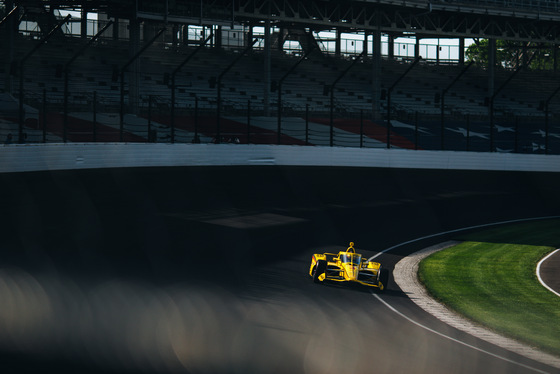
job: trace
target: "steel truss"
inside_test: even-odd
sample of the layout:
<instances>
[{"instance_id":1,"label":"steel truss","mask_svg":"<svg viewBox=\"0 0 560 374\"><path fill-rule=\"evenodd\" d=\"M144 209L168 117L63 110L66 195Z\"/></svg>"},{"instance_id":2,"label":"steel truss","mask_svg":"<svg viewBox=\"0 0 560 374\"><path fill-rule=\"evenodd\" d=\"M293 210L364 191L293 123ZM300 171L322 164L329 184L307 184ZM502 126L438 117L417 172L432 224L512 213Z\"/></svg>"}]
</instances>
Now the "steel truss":
<instances>
[{"instance_id":1,"label":"steel truss","mask_svg":"<svg viewBox=\"0 0 560 374\"><path fill-rule=\"evenodd\" d=\"M156 1L148 0L13 0L16 5L21 5L26 8L39 6L53 8L71 8L105 11L111 16L188 24L212 25L259 24L267 20L277 25L296 25L317 30L338 28L362 31L375 30L395 35L406 34L435 37L455 37L486 38L553 43L560 43L560 12L542 12L539 8L521 7L514 8L498 7L498 2L484 2L425 0L365 0L361 1L287 0L174 0Z\"/></svg>"},{"instance_id":2,"label":"steel truss","mask_svg":"<svg viewBox=\"0 0 560 374\"><path fill-rule=\"evenodd\" d=\"M558 24L560 13L548 13L546 17L541 14L524 10L519 11L501 10L454 5L428 5L428 2L394 1L339 1L335 2L314 0L303 1L283 0L236 0L235 18L237 22L262 20L268 18L279 23L301 24L315 29L336 28L362 30L376 30L394 34L411 33L436 37L473 37L503 39L508 40L556 43L560 42L560 32Z\"/></svg>"}]
</instances>

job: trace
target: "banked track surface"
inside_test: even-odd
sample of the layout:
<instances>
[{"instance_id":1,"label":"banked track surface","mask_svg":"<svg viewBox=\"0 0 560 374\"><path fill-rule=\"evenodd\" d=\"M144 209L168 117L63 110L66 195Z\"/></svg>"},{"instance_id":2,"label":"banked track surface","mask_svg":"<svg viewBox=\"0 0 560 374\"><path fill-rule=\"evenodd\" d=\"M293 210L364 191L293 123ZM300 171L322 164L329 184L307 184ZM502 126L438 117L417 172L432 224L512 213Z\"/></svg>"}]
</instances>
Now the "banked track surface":
<instances>
[{"instance_id":1,"label":"banked track surface","mask_svg":"<svg viewBox=\"0 0 560 374\"><path fill-rule=\"evenodd\" d=\"M420 309L393 282L379 300L366 290L312 284L307 274L311 254L322 251L337 251L351 240L368 256L408 240L458 228L520 218L556 215L560 202L554 191L560 177L549 173L467 172L395 169L252 166L244 167L125 169L5 174L0 177L0 187L6 203L3 210L0 261L0 356L8 372L33 372L51 369L55 372L105 372L276 373L366 373L370 372L499 373L552 372L556 369L500 348L448 326ZM391 269L405 255L447 239L439 237L401 246L376 258ZM465 344L457 344L415 324L388 309L385 303L414 321Z\"/></svg>"}]
</instances>

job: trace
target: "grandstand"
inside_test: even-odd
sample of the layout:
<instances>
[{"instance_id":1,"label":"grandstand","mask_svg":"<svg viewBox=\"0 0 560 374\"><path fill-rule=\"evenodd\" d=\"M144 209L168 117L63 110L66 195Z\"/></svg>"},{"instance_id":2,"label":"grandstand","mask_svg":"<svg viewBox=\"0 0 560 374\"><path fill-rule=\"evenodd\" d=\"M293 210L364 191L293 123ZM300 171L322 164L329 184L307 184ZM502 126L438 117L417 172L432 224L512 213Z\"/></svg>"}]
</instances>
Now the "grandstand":
<instances>
[{"instance_id":1,"label":"grandstand","mask_svg":"<svg viewBox=\"0 0 560 374\"><path fill-rule=\"evenodd\" d=\"M555 96L560 86L556 71L559 11L557 1L409 1L405 2L383 1L324 2L316 1L205 1L158 2L122 0L77 1L0 1L2 14L0 72L4 76L0 104L0 138L6 140L11 133L15 142L83 142L96 141L219 142L234 139L247 143L318 145L544 153L560 153L560 98ZM555 52L549 58L554 61L550 70L535 70L527 63L514 67L491 63L465 68L465 38L518 41L527 57L546 46ZM423 38L459 39L460 45L454 58L441 59L438 43L436 56L425 55L415 67L410 64L420 53ZM399 37L415 41L412 56L395 42ZM280 96L274 88L284 76ZM169 78L181 64L173 83ZM71 21L63 19L70 11Z\"/></svg>"}]
</instances>

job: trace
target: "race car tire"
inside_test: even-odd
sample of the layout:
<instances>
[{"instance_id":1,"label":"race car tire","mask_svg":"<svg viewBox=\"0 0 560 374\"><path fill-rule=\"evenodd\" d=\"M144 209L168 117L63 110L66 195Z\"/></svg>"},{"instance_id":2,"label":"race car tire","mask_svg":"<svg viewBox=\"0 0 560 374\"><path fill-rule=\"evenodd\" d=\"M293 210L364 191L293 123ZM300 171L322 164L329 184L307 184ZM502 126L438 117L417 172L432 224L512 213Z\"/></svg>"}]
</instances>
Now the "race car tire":
<instances>
[{"instance_id":1,"label":"race car tire","mask_svg":"<svg viewBox=\"0 0 560 374\"><path fill-rule=\"evenodd\" d=\"M319 283L320 282L319 277L321 274L325 273L327 266L327 261L323 260L318 260L315 267L313 271L313 280L315 283Z\"/></svg>"},{"instance_id":2,"label":"race car tire","mask_svg":"<svg viewBox=\"0 0 560 374\"><path fill-rule=\"evenodd\" d=\"M388 285L389 277L389 273L388 269L382 268L381 268L378 273L378 292L382 293L383 292L385 291Z\"/></svg>"}]
</instances>

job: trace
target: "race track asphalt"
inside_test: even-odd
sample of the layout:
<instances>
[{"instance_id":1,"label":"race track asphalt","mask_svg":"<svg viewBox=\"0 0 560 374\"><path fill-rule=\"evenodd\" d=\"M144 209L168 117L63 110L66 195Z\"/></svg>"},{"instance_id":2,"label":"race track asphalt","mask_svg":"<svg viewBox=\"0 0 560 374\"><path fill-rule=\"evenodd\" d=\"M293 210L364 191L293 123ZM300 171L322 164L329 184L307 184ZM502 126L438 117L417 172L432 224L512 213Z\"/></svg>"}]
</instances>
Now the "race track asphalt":
<instances>
[{"instance_id":1,"label":"race track asphalt","mask_svg":"<svg viewBox=\"0 0 560 374\"><path fill-rule=\"evenodd\" d=\"M367 256L415 238L469 226L521 218L559 215L560 199L555 189L560 176L552 173L525 173L391 169L254 166L242 167L146 168L45 172L0 175L0 190L4 199L0 243L0 359L8 372L36 372L38 368L59 373L72 372L308 373L398 373L501 373L556 372L552 368L492 345L443 324L416 306L393 282L380 298L401 314L396 313L368 291L332 285L313 285L307 273L312 253L345 249L350 240ZM390 269L405 255L449 238L442 236L401 246L376 258ZM405 319L403 315L448 337L442 337ZM479 350L448 339L460 340Z\"/></svg>"},{"instance_id":2,"label":"race track asphalt","mask_svg":"<svg viewBox=\"0 0 560 374\"><path fill-rule=\"evenodd\" d=\"M560 295L560 251L556 251L549 256L541 264L539 273L542 281L545 285L556 293Z\"/></svg>"}]
</instances>

